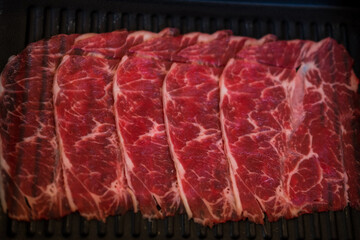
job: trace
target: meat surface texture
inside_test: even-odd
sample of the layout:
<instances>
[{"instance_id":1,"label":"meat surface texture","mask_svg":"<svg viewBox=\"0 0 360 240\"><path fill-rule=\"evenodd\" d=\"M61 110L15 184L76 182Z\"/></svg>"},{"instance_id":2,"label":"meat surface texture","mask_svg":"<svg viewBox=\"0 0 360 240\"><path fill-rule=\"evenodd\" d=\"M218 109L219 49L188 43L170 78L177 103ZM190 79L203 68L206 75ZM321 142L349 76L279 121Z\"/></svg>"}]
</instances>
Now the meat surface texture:
<instances>
[{"instance_id":1,"label":"meat surface texture","mask_svg":"<svg viewBox=\"0 0 360 240\"><path fill-rule=\"evenodd\" d=\"M354 112L359 106L355 106L356 93L359 82L352 71L352 60L344 48L329 38L316 43L312 43L301 61L298 72L304 92L302 99L303 108L302 113L303 120L295 129L289 143L292 152L299 153L296 159L298 166L304 169L310 164L317 164L317 174L301 172L288 176L288 181L292 190L290 194L292 200L297 206L301 206L300 211L306 213L314 211L339 210L345 208L349 199L350 205L359 207L360 181L359 175L360 166L355 154L356 148L359 149L359 143L355 141L358 134L358 128L354 128L359 120L355 118ZM294 160L290 158L288 164L290 169L295 169ZM314 176L314 180L309 182L301 180L301 175L303 179L308 176ZM310 190L306 194L300 184Z\"/></svg>"},{"instance_id":2,"label":"meat surface texture","mask_svg":"<svg viewBox=\"0 0 360 240\"><path fill-rule=\"evenodd\" d=\"M65 194L61 168L59 163L58 154L59 149L57 145L54 122L52 84L55 71L62 57L71 46L76 35L58 35L46 40L42 40L31 44L17 56L12 56L1 75L0 96L0 113L1 155L0 159L1 169L1 201L3 208L11 218L19 220L30 220L48 218L58 218L72 212Z\"/></svg>"},{"instance_id":3,"label":"meat surface texture","mask_svg":"<svg viewBox=\"0 0 360 240\"><path fill-rule=\"evenodd\" d=\"M350 205L356 206L359 192L359 162L354 159L356 152L358 128L354 128L356 120L355 112L357 108L355 103L358 81L352 71L352 61L343 47L330 38L316 43L302 40L272 42L240 51L236 56L241 59L228 62L221 79L221 119L226 151L236 178L239 192L238 199L242 205L243 216L247 217L253 221L261 223L264 217L262 212L266 212L268 217L272 222L280 217L292 218L304 213L316 211L339 210L344 208L350 199ZM251 207L246 205L252 202Z\"/></svg>"},{"instance_id":4,"label":"meat surface texture","mask_svg":"<svg viewBox=\"0 0 360 240\"><path fill-rule=\"evenodd\" d=\"M286 135L290 126L290 104L287 98L287 86L295 75L295 71L268 66L256 63L233 59L229 62L222 75L220 84L221 94L221 120L227 155L232 167L237 190L235 194L238 207L243 216L255 222L262 223L264 216L263 212L266 212L269 219L274 219L280 211L279 217L287 204L281 196L282 161L285 157Z\"/></svg>"},{"instance_id":5,"label":"meat surface texture","mask_svg":"<svg viewBox=\"0 0 360 240\"><path fill-rule=\"evenodd\" d=\"M171 29L160 33L161 37L148 40L130 49L131 57L124 57L119 66L114 81L114 87L115 107L118 131L124 153L126 168L126 173L129 185L134 192L142 215L148 218L161 218L174 215L180 206L180 197L178 189L175 168L170 153L165 130L163 108L161 91L164 79L171 64L169 61L174 53L183 48L196 42L199 33L177 36L178 32Z\"/></svg>"},{"instance_id":6,"label":"meat surface texture","mask_svg":"<svg viewBox=\"0 0 360 240\"><path fill-rule=\"evenodd\" d=\"M181 63L174 63L167 75L163 90L164 108L168 138L174 162L176 167L180 193L188 216L193 217L196 222L209 225L230 220L238 220L240 216L240 211L236 204L233 192L235 187L232 183L229 164L224 152L219 117L219 77L228 59L235 56L236 52L249 46L256 45L275 40L273 36L269 35L260 40L243 37L233 37L229 31L218 31L211 35L203 34L198 37L197 43L177 52L172 59Z\"/></svg>"},{"instance_id":7,"label":"meat surface texture","mask_svg":"<svg viewBox=\"0 0 360 240\"><path fill-rule=\"evenodd\" d=\"M65 178L65 186L74 210L78 210L80 214L88 218L105 219L106 216L123 213L132 207L131 197L127 189L123 166L121 159L121 153L118 146L119 142L117 137L113 111L112 80L114 72L108 60L102 58L87 56L77 56L67 55L63 60L57 72L54 86L55 110L61 155ZM91 66L90 70L87 66Z\"/></svg>"},{"instance_id":8,"label":"meat surface texture","mask_svg":"<svg viewBox=\"0 0 360 240\"><path fill-rule=\"evenodd\" d=\"M266 42L271 42L276 40L276 36L269 34L258 40L253 38L237 36L232 36L232 31L218 31L210 35L208 34L199 34L196 44L194 44L177 52L172 58L172 61L177 62L190 63L194 63L202 65L218 67L224 67L229 59L233 58L237 52L244 48L260 45Z\"/></svg>"},{"instance_id":9,"label":"meat surface texture","mask_svg":"<svg viewBox=\"0 0 360 240\"><path fill-rule=\"evenodd\" d=\"M55 77L54 92L55 113L60 146L61 146L61 156L65 177L65 185L68 197L71 201L73 210L88 218L105 219L108 215L122 214L131 209L137 210L133 192L128 188L122 154L119 145L115 122L113 91L113 79L117 65L122 57L132 45L140 43L146 39L156 36L155 34L144 32L130 34L126 31L116 31L111 33L99 34L87 34L79 36L69 54L64 57Z\"/></svg>"},{"instance_id":10,"label":"meat surface texture","mask_svg":"<svg viewBox=\"0 0 360 240\"><path fill-rule=\"evenodd\" d=\"M198 32L182 34L175 28L166 28L159 32L121 30L105 33L92 33L67 35L61 34L29 44L21 53L10 58L0 76L0 197L2 208L12 219L27 221L58 218L76 212L87 219L105 220L108 216L140 211L145 218L154 219L163 218L184 212L196 222L210 227L218 223L248 219L253 222L263 224L265 219L275 221L281 218L293 218L306 213L341 210L348 206L360 210L360 98L358 93L359 81L353 70L353 61L344 47L329 37L317 42L306 40L283 41L270 34L258 39L234 35L227 29L210 34Z\"/></svg>"},{"instance_id":11,"label":"meat surface texture","mask_svg":"<svg viewBox=\"0 0 360 240\"><path fill-rule=\"evenodd\" d=\"M266 64L271 64L275 62L279 66L297 69L297 76L294 91L292 95L292 101L298 110L292 114L297 121L293 121L293 133L289 142L289 151L301 158L296 160L288 159L287 164L290 169L294 169L294 162L305 164L317 165L317 176L305 184L310 189L306 193L303 189L294 187L300 183L299 178L314 174L298 173L287 177L289 184L288 189L293 188L290 193L296 204L301 206L299 212L306 212L342 209L349 202L352 207L359 208L360 164L356 158L359 154L359 114L359 107L357 90L359 82L352 70L353 61L343 46L337 44L335 40L328 38L316 43L309 41L282 41L270 44L263 49L258 49L258 60ZM274 61L275 58L279 59L275 53L283 54L285 48L292 49L292 53L287 57L289 61ZM260 52L268 52L264 56ZM304 165L304 170L308 166ZM318 180L319 184L315 185Z\"/></svg>"},{"instance_id":12,"label":"meat surface texture","mask_svg":"<svg viewBox=\"0 0 360 240\"><path fill-rule=\"evenodd\" d=\"M174 165L170 155L169 148L167 142L162 108L161 93L161 89L165 75L169 66L169 63L153 59L138 57L124 57L116 73L114 87L115 105L118 128L127 168L126 171L129 184L134 191L140 210L145 217L152 218L160 218L164 216L174 215L178 208L180 203L180 199L178 191Z\"/></svg>"},{"instance_id":13,"label":"meat surface texture","mask_svg":"<svg viewBox=\"0 0 360 240\"><path fill-rule=\"evenodd\" d=\"M165 120L171 151L176 167L180 193L186 210L189 217L193 217L196 222L208 225L235 219L237 218L234 205L228 162L223 151L223 145L222 141L218 111L219 92L218 91L218 80L220 69L205 66L188 64L180 64L174 63L166 77L163 89L163 99L165 111Z\"/></svg>"}]
</instances>

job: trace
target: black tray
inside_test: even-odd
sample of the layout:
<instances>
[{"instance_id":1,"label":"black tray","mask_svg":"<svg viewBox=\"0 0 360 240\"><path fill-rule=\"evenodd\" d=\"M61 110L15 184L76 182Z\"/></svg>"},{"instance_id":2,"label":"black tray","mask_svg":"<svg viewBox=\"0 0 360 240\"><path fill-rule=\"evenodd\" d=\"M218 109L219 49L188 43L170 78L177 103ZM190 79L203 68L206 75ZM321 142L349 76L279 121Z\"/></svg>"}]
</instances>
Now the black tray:
<instances>
[{"instance_id":1,"label":"black tray","mask_svg":"<svg viewBox=\"0 0 360 240\"><path fill-rule=\"evenodd\" d=\"M183 33L193 31L212 32L222 29L232 29L234 34L255 37L260 37L268 33L273 33L281 39L291 39L295 38L317 40L331 36L346 47L355 61L354 71L360 77L360 8L351 2L329 1L314 0L310 1L271 1L245 2L232 0L224 2L211 0L203 1L132 1L110 0L101 1L91 0L74 1L70 0L56 1L51 0L23 1L0 1L0 70L4 67L9 57L20 52L28 43L60 33L104 32L124 28L131 30L146 29L144 30L158 31L165 27L178 27ZM211 229L196 224L184 215L179 215L163 220L147 221L138 214L130 212L122 216L109 217L106 223L85 220L76 213L59 220L24 222L10 220L4 213L0 213L0 239L24 239L28 238L39 239L92 239L96 238L113 239L195 239L199 238L210 239L360 239L360 212L347 207L344 211L307 214L291 220L283 220L273 223L266 221L264 225L258 225L245 221L220 224Z\"/></svg>"}]
</instances>

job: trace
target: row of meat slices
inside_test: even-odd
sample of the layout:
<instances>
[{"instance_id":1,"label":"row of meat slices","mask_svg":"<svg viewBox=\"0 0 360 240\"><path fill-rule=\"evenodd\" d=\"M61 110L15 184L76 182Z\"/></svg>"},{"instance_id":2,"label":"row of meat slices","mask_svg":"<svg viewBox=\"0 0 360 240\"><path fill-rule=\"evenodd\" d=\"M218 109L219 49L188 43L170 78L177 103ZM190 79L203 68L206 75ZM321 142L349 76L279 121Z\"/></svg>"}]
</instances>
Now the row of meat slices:
<instances>
[{"instance_id":1,"label":"row of meat slices","mask_svg":"<svg viewBox=\"0 0 360 240\"><path fill-rule=\"evenodd\" d=\"M140 211L145 218L162 218L184 211L197 222L206 225L247 218L257 223L263 223L265 215L272 222L282 217L289 218L316 211L339 210L348 205L360 209L359 116L358 80L352 69L352 59L343 47L330 38L317 42L299 40L279 41L271 34L259 39L235 36L228 30L219 31L210 35L196 32L180 35L177 30L168 28L158 33L143 31L129 32L125 30L99 34L59 35L30 44L19 55L11 57L1 75L0 96L1 201L3 209L12 218L19 220L30 220L58 218L77 211L86 218L105 220L107 216L125 213L129 210Z\"/></svg>"}]
</instances>

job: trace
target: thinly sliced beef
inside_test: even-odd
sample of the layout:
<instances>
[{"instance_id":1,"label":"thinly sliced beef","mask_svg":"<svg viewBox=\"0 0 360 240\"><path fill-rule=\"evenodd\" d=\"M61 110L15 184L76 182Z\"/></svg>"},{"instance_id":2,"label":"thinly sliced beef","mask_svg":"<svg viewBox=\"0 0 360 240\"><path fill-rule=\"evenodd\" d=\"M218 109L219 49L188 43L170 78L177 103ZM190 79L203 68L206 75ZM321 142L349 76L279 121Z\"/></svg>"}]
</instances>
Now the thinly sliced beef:
<instances>
[{"instance_id":1,"label":"thinly sliced beef","mask_svg":"<svg viewBox=\"0 0 360 240\"><path fill-rule=\"evenodd\" d=\"M283 170L283 162L286 157L286 138L290 129L291 107L287 97L291 82L297 72L293 70L269 66L249 61L231 59L225 68L220 80L221 100L221 121L225 148L232 170L232 176L236 184L235 196L239 210L243 216L257 223L263 223L264 211L270 220L278 219L286 211L288 204L282 193L281 183Z\"/></svg>"},{"instance_id":2,"label":"thinly sliced beef","mask_svg":"<svg viewBox=\"0 0 360 240\"><path fill-rule=\"evenodd\" d=\"M118 129L125 160L127 178L130 186L134 192L143 216L150 218L160 218L165 216L174 215L178 208L180 203L174 165L171 158L167 142L163 117L161 94L161 89L165 75L170 63L159 60L139 57L133 57L124 57L118 68L116 73L114 86L115 106Z\"/></svg>"},{"instance_id":3,"label":"thinly sliced beef","mask_svg":"<svg viewBox=\"0 0 360 240\"><path fill-rule=\"evenodd\" d=\"M196 44L190 46L183 49L179 51L172 57L172 61L175 62L192 63L203 64L211 66L220 66L226 62L228 58L227 57L228 52L227 51L228 47L237 47L229 44L232 33L231 31L218 31L210 35L208 34L203 34L199 35L198 39Z\"/></svg>"},{"instance_id":4,"label":"thinly sliced beef","mask_svg":"<svg viewBox=\"0 0 360 240\"><path fill-rule=\"evenodd\" d=\"M348 197L349 205L355 209L360 210L360 96L355 90L359 84L359 80L352 70L350 76L348 75L350 81L348 86L337 85L335 89L340 107L339 117L341 125L341 140L342 144L344 165L348 180L346 188L348 192Z\"/></svg>"},{"instance_id":5,"label":"thinly sliced beef","mask_svg":"<svg viewBox=\"0 0 360 240\"><path fill-rule=\"evenodd\" d=\"M133 193L128 187L125 174L123 158L116 130L114 110L114 103L112 90L115 71L118 64L122 57L133 44L138 44L145 40L157 36L157 34L143 31L129 34L125 31L116 31L111 33L99 34L85 34L77 38L71 51L66 55L57 71L54 86L54 96L57 131L61 148L60 154L64 171L65 186L74 211L78 210L80 214L88 218L103 219L110 215L121 214L132 208L136 211L137 207Z\"/></svg>"},{"instance_id":6,"label":"thinly sliced beef","mask_svg":"<svg viewBox=\"0 0 360 240\"><path fill-rule=\"evenodd\" d=\"M302 58L308 48L311 46L312 42L303 40L292 40L290 41L270 41L265 44L258 45L254 45L248 48L244 49L236 54L236 59L244 59L248 61L256 61L263 64L271 66L283 67L290 68L295 68L299 66Z\"/></svg>"},{"instance_id":7,"label":"thinly sliced beef","mask_svg":"<svg viewBox=\"0 0 360 240\"><path fill-rule=\"evenodd\" d=\"M0 198L3 210L13 219L28 221L61 217L76 211L86 218L106 220L106 216L125 213L128 209L139 210L147 218L162 218L173 215L184 207L188 216L197 222L209 226L226 221L247 218L257 223L263 223L265 213L271 222L283 217L290 218L315 211L340 210L348 205L360 210L360 99L358 92L359 81L352 69L353 61L343 46L330 38L317 42L304 40L276 41L275 35L267 35L260 39L235 36L228 30L207 34L197 32L181 35L177 29L167 28L158 33L124 30L101 34L59 35L30 44L19 55L11 57L0 76Z\"/></svg>"},{"instance_id":8,"label":"thinly sliced beef","mask_svg":"<svg viewBox=\"0 0 360 240\"><path fill-rule=\"evenodd\" d=\"M291 189L289 193L293 202L300 207L300 211L306 213L316 211L339 210L345 208L349 199L350 205L359 207L360 162L355 159L355 149L360 147L356 139L358 128L353 128L356 121L355 115L356 107L355 103L357 87L359 82L352 71L352 60L344 48L338 44L333 39L327 38L317 43L313 43L301 60L298 72L302 81L304 93L302 99L303 111L302 120L289 139L289 156L287 160L289 168L294 174L285 175ZM306 173L304 172L309 164L317 166L318 171ZM312 176L310 180L302 180ZM298 171L294 168L297 163Z\"/></svg>"},{"instance_id":9,"label":"thinly sliced beef","mask_svg":"<svg viewBox=\"0 0 360 240\"><path fill-rule=\"evenodd\" d=\"M173 60L173 57L177 52L186 47L197 43L199 36L203 35L202 33L196 32L183 35L178 35L178 31L175 29L169 28L160 32L161 37L157 38L150 39L144 42L129 49L129 55L157 59L165 61L169 61Z\"/></svg>"},{"instance_id":10,"label":"thinly sliced beef","mask_svg":"<svg viewBox=\"0 0 360 240\"><path fill-rule=\"evenodd\" d=\"M11 218L28 221L41 219L58 218L70 213L71 209L65 194L64 189L61 165L58 158L58 147L56 139L54 122L52 86L54 73L63 56L73 43L76 35L57 35L47 40L43 40L30 44L19 55L11 57L1 75L0 96L0 113L1 155L0 159L1 169L1 201L3 208Z\"/></svg>"},{"instance_id":11,"label":"thinly sliced beef","mask_svg":"<svg viewBox=\"0 0 360 240\"><path fill-rule=\"evenodd\" d=\"M163 36L167 36L172 34L174 30L171 28L166 28L158 34L153 32L143 31L138 31L129 33L125 30L99 34L93 33L84 34L78 37L74 45L68 54L72 55L93 56L104 57L108 59L116 59L120 60L129 50L129 49L146 41L154 40L158 37Z\"/></svg>"},{"instance_id":12,"label":"thinly sliced beef","mask_svg":"<svg viewBox=\"0 0 360 240\"><path fill-rule=\"evenodd\" d=\"M210 35L206 34L201 34L198 38L197 43L181 50L173 56L172 61L177 62L190 63L194 63L202 65L212 66L219 67L224 67L229 59L233 58L241 49L249 47L255 45L255 46L260 45L266 42L271 42L276 40L276 36L269 34L258 40L253 38L236 36L232 36L232 31L218 31Z\"/></svg>"},{"instance_id":13,"label":"thinly sliced beef","mask_svg":"<svg viewBox=\"0 0 360 240\"><path fill-rule=\"evenodd\" d=\"M241 59L229 62L223 73L221 84L221 112L226 151L231 160L234 174L238 173L239 181L255 189L264 186L264 182L272 183L271 187L267 186L267 191L250 192L239 187L239 201L249 203L246 196L251 195L259 202L255 219L243 204L244 215L257 222L261 222L263 210L267 213L270 220L275 220L282 215L288 218L315 211L338 210L343 209L349 200L352 206L358 206L359 192L359 162L355 160L358 130L357 121L356 93L358 81L352 71L352 61L343 47L330 38L317 43L299 40L273 42L240 51L236 56ZM276 156L278 168L271 171L272 175L265 170L276 165L269 165L269 156ZM286 109L270 109L277 100L281 100ZM270 128L274 133L281 134L282 138L262 138L269 133ZM262 164L249 164L248 154L253 159L261 159ZM257 143L258 148L245 148L242 144L245 139L250 141L246 146L253 146ZM270 154L264 151L269 144L275 155ZM255 66L268 70L251 72ZM263 202L275 201L275 205L269 206ZM251 96L256 92L262 93L258 96ZM277 88L282 92L270 92ZM266 182L262 177L272 179ZM258 78L260 72L265 74ZM266 84L274 84L271 88ZM255 177L251 182L249 177ZM283 74L290 71L292 74ZM277 124L280 128L274 128Z\"/></svg>"},{"instance_id":14,"label":"thinly sliced beef","mask_svg":"<svg viewBox=\"0 0 360 240\"><path fill-rule=\"evenodd\" d=\"M360 162L355 159L359 154L359 141L357 137L359 133L359 109L357 89L359 82L352 70L353 61L343 46L337 44L335 40L328 38L316 43L309 41L294 40L287 42L283 41L267 44L266 49L258 49L257 60L266 64L272 64L276 62L278 66L287 67L298 69L296 88L292 94L294 104L297 111L293 112L293 133L288 140L289 148L289 159L287 163L290 169L294 169L294 162L305 164L312 155L312 165L319 166L312 180L308 180L306 184L309 188L309 192L295 186L297 183L305 181L298 178L306 178L306 174L286 175L289 193L301 212L307 212L331 210L336 210L344 208L348 201L354 208L359 208L360 187ZM285 56L289 51L288 61L274 59L281 59L279 55ZM267 52L266 57L261 56L261 52ZM293 153L299 157L294 159ZM283 49L286 44L288 50ZM288 217L297 216L293 214Z\"/></svg>"},{"instance_id":15,"label":"thinly sliced beef","mask_svg":"<svg viewBox=\"0 0 360 240\"><path fill-rule=\"evenodd\" d=\"M221 70L217 68L192 64L174 63L166 77L163 89L165 120L169 143L173 159L176 167L181 197L186 210L189 217L200 223L207 225L237 219L232 191L228 162L224 154L218 112L219 95L218 78Z\"/></svg>"},{"instance_id":16,"label":"thinly sliced beef","mask_svg":"<svg viewBox=\"0 0 360 240\"><path fill-rule=\"evenodd\" d=\"M62 165L64 170L66 191L74 209L79 211L81 215L87 218L105 219L108 215L121 214L132 208L131 191L128 190L124 173L124 169L117 135L113 110L112 83L115 61L97 57L86 56L66 55L56 73L54 88L54 99L57 130L61 152Z\"/></svg>"},{"instance_id":17,"label":"thinly sliced beef","mask_svg":"<svg viewBox=\"0 0 360 240\"><path fill-rule=\"evenodd\" d=\"M164 108L168 138L176 168L181 197L188 215L198 222L208 225L216 223L239 219L241 212L236 205L233 192L234 188L231 178L229 163L224 153L219 116L219 78L223 67L231 57L235 56L236 52L244 48L275 40L274 35L268 35L259 40L245 37L238 37L232 36L230 31L219 31L211 35L205 34L199 35L197 43L177 52L172 59L176 62L167 75L163 90Z\"/></svg>"},{"instance_id":18,"label":"thinly sliced beef","mask_svg":"<svg viewBox=\"0 0 360 240\"><path fill-rule=\"evenodd\" d=\"M196 42L199 34L195 33L178 36L172 36L168 33L177 33L170 31L161 37L148 40L130 49L131 57L125 57L119 65L114 82L115 109L116 113L118 132L125 158L127 179L131 188L134 192L141 212L146 218L159 218L174 215L180 205L180 200L174 164L171 158L165 130L161 90L165 76L171 64L169 61L174 53L180 49Z\"/></svg>"}]
</instances>

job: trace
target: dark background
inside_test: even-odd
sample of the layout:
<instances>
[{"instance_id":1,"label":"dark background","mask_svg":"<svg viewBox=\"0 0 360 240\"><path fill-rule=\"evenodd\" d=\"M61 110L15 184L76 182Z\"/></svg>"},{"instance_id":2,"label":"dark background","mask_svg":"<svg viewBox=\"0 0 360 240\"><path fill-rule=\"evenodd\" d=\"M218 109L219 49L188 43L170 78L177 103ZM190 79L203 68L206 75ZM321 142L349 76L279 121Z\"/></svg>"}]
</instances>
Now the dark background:
<instances>
[{"instance_id":1,"label":"dark background","mask_svg":"<svg viewBox=\"0 0 360 240\"><path fill-rule=\"evenodd\" d=\"M355 61L354 68L356 75L360 76L360 10L358 2L333 0L327 1L316 0L292 1L281 0L275 1L243 1L229 0L225 1L205 0L162 1L78 0L48 1L44 0L16 1L0 0L0 70L2 70L10 56L19 53L29 43L61 33L105 32L123 28L131 30L144 30L159 31L165 27L178 27L182 33L194 31L211 32L222 29L231 29L237 35L249 36L258 38L271 32L281 39L308 39L317 41L327 37L332 37L345 46ZM343 211L308 214L292 220L283 220L273 223L265 222L264 226L254 224L247 221L232 223L220 224L211 229L206 228L187 220L185 214L163 220L150 222L142 218L140 214L128 213L124 216L109 217L106 223L85 220L76 213L59 220L39 221L29 223L13 221L0 212L0 239L22 239L26 238L39 239L92 239L96 238L113 239L181 239L185 238L192 239L202 238L213 239L360 239L360 213L349 207Z\"/></svg>"},{"instance_id":2,"label":"dark background","mask_svg":"<svg viewBox=\"0 0 360 240\"><path fill-rule=\"evenodd\" d=\"M19 52L30 42L59 33L90 32L102 32L122 28L127 28L131 30L135 30L140 28L157 31L164 27L169 26L179 27L183 32L194 31L212 32L224 28L231 28L235 34L259 37L267 33L274 33L281 39L287 39L300 38L316 40L329 36L333 37L338 41L346 46L355 60L355 72L360 75L360 48L358 42L360 42L360 23L359 16L360 10L358 2L333 0L325 1L318 0L308 1L287 1L283 0L273 1L266 0L258 1L238 1L234 0L220 1L211 0L155 1L132 1L110 0L98 1L94 0L84 1L65 0L61 1L45 0L16 1L6 0L0 2L0 69L2 69L10 56Z\"/></svg>"}]
</instances>

